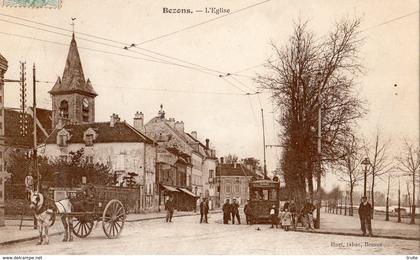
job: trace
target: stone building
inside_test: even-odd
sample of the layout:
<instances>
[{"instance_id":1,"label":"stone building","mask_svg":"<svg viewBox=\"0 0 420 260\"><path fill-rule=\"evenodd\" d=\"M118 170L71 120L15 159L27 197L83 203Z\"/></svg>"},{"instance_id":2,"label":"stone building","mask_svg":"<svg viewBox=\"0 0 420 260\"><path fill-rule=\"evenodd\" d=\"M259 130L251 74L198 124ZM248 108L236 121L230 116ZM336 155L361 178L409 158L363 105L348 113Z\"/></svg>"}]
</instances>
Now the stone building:
<instances>
[{"instance_id":1,"label":"stone building","mask_svg":"<svg viewBox=\"0 0 420 260\"><path fill-rule=\"evenodd\" d=\"M219 186L219 190L220 194L219 195L221 203L227 199L236 199L240 204L244 204L247 199L249 199L249 182L252 177L259 178L256 174L240 163L224 163L221 157L221 161L216 170L217 182Z\"/></svg>"},{"instance_id":2,"label":"stone building","mask_svg":"<svg viewBox=\"0 0 420 260\"><path fill-rule=\"evenodd\" d=\"M58 78L50 92L52 100L52 131L45 143L38 148L39 154L51 157L60 157L65 160L70 152L84 149L85 160L92 163L100 163L110 166L120 185L125 186L124 178L131 174L136 175L135 180L139 189L138 205L140 210L149 211L157 210L158 202L155 173L157 146L156 142L143 133L142 124L142 115L137 112L134 118L133 126L122 120L117 115L113 114L108 122L95 122L95 99L97 95L89 79L85 79L75 37L73 33L62 78ZM88 183L90 176L86 176Z\"/></svg>"}]
</instances>

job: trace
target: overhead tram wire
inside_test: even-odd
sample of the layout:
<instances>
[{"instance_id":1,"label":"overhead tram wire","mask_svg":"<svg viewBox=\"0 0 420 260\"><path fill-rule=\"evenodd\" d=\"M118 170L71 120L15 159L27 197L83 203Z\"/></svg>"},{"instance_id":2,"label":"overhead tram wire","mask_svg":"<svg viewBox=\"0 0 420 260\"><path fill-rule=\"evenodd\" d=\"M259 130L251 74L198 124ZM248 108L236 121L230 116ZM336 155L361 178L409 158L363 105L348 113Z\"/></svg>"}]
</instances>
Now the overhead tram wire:
<instances>
[{"instance_id":1,"label":"overhead tram wire","mask_svg":"<svg viewBox=\"0 0 420 260\"><path fill-rule=\"evenodd\" d=\"M105 46L114 48L119 49L129 50L128 46L132 46L135 44L129 44L125 42L116 41L114 40L79 32L75 33L111 42L118 44L117 46L111 44L80 37L77 39ZM224 72L206 67L198 64L187 61L164 54L158 53L159 52L149 50L141 47L135 46L135 48L151 53L155 55L178 61L187 64L198 67L204 70L207 70L214 73L224 73ZM0 18L0 21L34 29L63 36L67 37L71 37L71 35L50 30L34 26L13 21L5 20ZM0 16L4 16L11 17L36 24L49 27L60 30L72 33L72 31L60 27L48 25L43 23L41 23L27 19L6 15L0 13ZM171 62L160 58L159 58L143 53L136 51L130 50L132 52L148 57L159 60L164 61ZM172 62L170 63L177 64Z\"/></svg>"},{"instance_id":2,"label":"overhead tram wire","mask_svg":"<svg viewBox=\"0 0 420 260\"><path fill-rule=\"evenodd\" d=\"M182 67L191 69L196 70L200 72L208 74L212 76L217 77L217 75L215 74L210 73L206 71L198 69L193 67L189 67L184 65L168 62L163 62L155 60L143 58L137 56L133 56L119 53L102 50L100 50L93 48L78 46L79 49L82 49L95 52L111 55L114 55L139 60L170 65ZM33 40L50 43L58 45L60 45L68 47L68 43L64 43L48 40L32 37L13 33L1 32L0 30L0 34L11 36Z\"/></svg>"},{"instance_id":3,"label":"overhead tram wire","mask_svg":"<svg viewBox=\"0 0 420 260\"><path fill-rule=\"evenodd\" d=\"M201 22L200 23L188 26L173 32L168 33L137 43L136 44L136 45L140 45L154 41L171 36L172 35L185 31L189 30L202 25L206 24L225 17L234 14L238 13L243 11L257 6L272 1L270 0L265 0L239 9L235 11L226 14Z\"/></svg>"}]
</instances>

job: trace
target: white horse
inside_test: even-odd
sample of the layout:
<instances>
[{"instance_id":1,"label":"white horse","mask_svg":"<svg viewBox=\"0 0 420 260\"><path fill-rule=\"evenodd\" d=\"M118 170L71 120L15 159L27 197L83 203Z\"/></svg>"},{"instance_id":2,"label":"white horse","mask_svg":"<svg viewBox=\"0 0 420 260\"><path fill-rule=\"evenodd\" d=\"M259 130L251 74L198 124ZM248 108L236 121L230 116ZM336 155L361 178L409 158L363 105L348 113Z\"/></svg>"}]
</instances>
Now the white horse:
<instances>
[{"instance_id":1,"label":"white horse","mask_svg":"<svg viewBox=\"0 0 420 260\"><path fill-rule=\"evenodd\" d=\"M39 240L37 245L41 245L44 241L44 245L49 243L48 233L48 229L54 222L56 213L62 214L61 218L65 231L63 242L73 240L72 231L73 227L71 219L67 214L72 212L72 204L68 198L52 203L51 204L52 200L44 200L43 194L37 191L33 192L31 190L30 205L31 209L35 210L35 217L38 221L39 233ZM43 235L43 230L45 234L45 241Z\"/></svg>"}]
</instances>

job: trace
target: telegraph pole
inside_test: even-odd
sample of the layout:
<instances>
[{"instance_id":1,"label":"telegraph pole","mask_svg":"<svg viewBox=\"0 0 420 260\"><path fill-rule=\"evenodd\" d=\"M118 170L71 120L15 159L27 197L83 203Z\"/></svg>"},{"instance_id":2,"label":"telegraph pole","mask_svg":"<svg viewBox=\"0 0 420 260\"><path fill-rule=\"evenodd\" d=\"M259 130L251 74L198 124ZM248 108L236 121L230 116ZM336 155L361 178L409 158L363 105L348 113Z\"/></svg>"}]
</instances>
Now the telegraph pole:
<instances>
[{"instance_id":1,"label":"telegraph pole","mask_svg":"<svg viewBox=\"0 0 420 260\"><path fill-rule=\"evenodd\" d=\"M263 152L264 158L263 156L264 160L264 176L266 179L267 175L266 160L266 152L265 135L265 130L264 117L263 110L261 107L262 121L263 143Z\"/></svg>"},{"instance_id":2,"label":"telegraph pole","mask_svg":"<svg viewBox=\"0 0 420 260\"><path fill-rule=\"evenodd\" d=\"M40 180L39 169L38 171L37 152L37 126L36 122L37 118L36 113L36 75L35 62L33 65L33 164L34 170L37 176L37 190L39 191Z\"/></svg>"},{"instance_id":3,"label":"telegraph pole","mask_svg":"<svg viewBox=\"0 0 420 260\"><path fill-rule=\"evenodd\" d=\"M321 129L322 125L321 122L322 118L321 107L321 81L322 80L318 79L318 124L317 142L318 162L318 167L319 167L317 179L317 198L316 213L316 217L315 228L319 229L320 227L320 218L321 198L321 180L322 170L321 151L322 153L321 146ZM320 76L320 71L318 74L319 78Z\"/></svg>"}]
</instances>

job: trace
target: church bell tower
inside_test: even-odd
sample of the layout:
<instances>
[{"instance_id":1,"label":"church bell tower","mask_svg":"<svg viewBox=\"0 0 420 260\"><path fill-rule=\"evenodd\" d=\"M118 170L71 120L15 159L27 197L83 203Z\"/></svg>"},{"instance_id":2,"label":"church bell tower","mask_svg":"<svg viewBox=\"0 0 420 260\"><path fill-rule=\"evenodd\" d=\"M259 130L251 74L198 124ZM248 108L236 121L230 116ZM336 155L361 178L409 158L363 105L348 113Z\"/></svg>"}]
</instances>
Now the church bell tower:
<instances>
[{"instance_id":1,"label":"church bell tower","mask_svg":"<svg viewBox=\"0 0 420 260\"><path fill-rule=\"evenodd\" d=\"M61 119L65 123L77 124L90 123L95 122L95 98L97 94L93 88L89 79L85 80L81 62L74 34L73 34L69 49L65 66L62 78L58 77L57 81L53 87L49 92L52 98L52 127L54 130Z\"/></svg>"}]
</instances>

